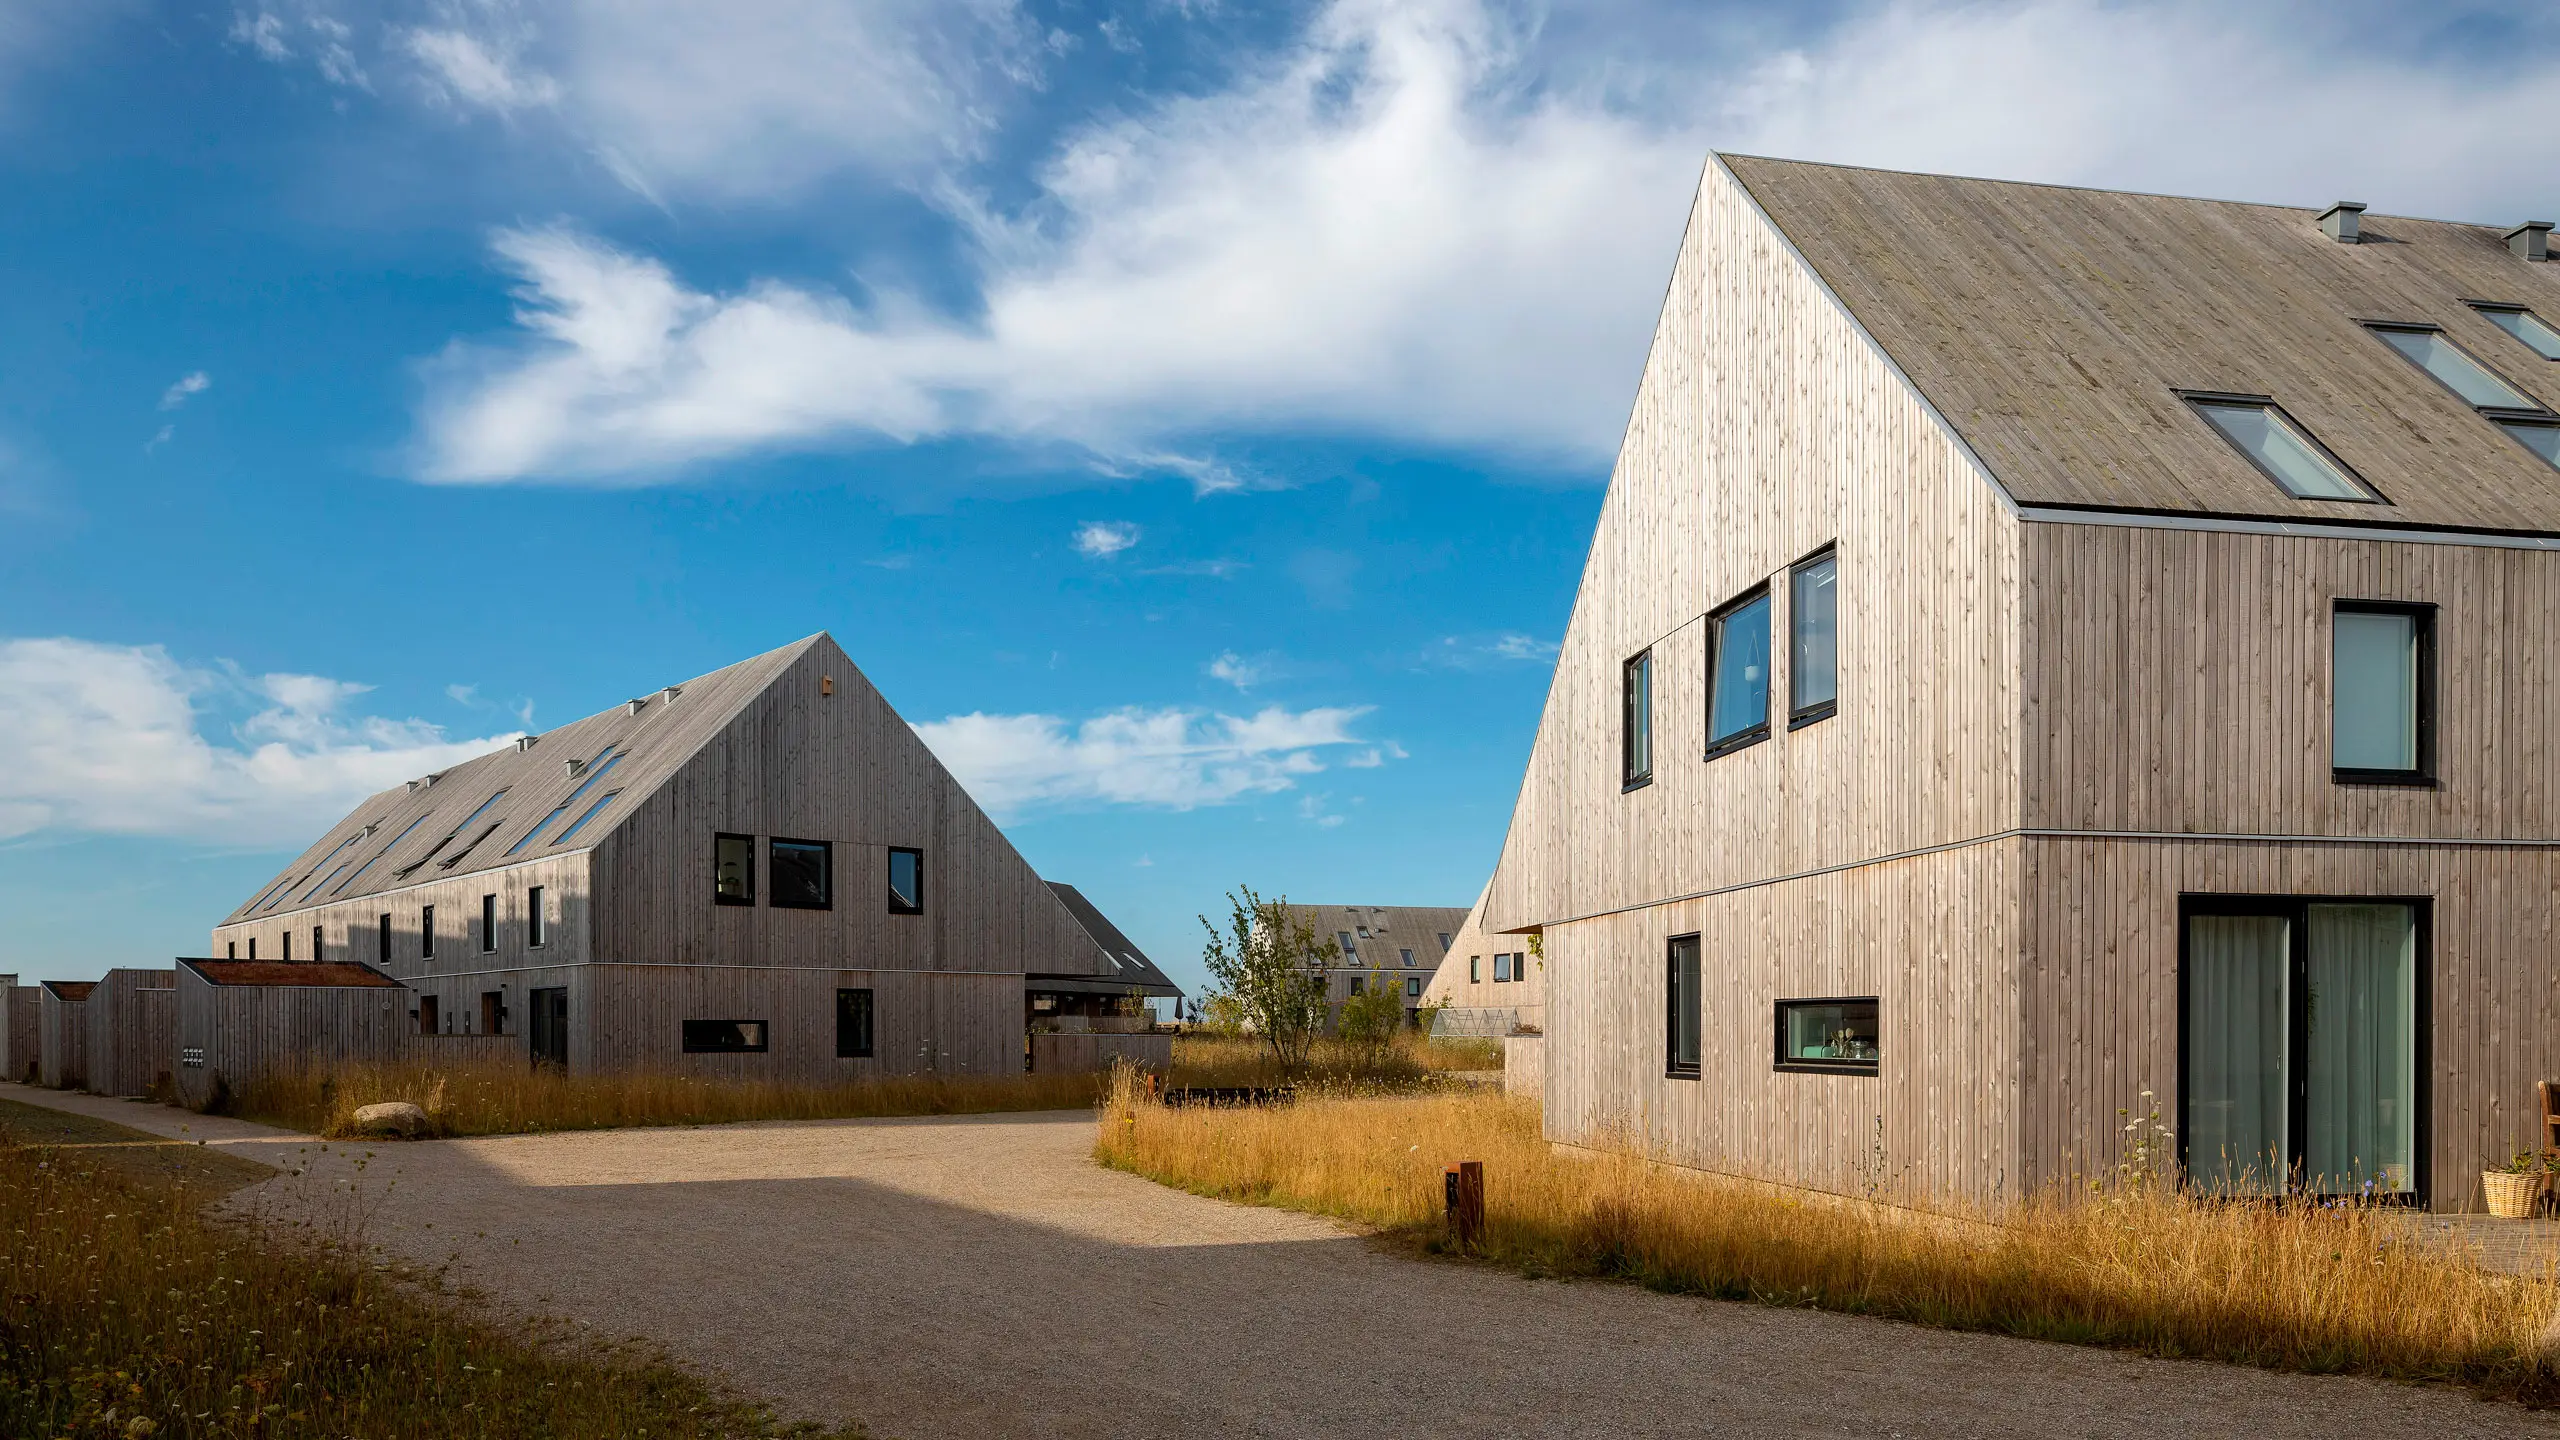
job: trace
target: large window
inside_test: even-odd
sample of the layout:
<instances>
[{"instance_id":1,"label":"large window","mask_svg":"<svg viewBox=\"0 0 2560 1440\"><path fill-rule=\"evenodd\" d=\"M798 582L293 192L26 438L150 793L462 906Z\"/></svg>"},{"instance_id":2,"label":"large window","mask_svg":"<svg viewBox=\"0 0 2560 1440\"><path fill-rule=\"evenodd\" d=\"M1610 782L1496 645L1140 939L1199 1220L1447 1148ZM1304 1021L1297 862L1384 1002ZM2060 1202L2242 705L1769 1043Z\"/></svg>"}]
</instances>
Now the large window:
<instances>
[{"instance_id":1,"label":"large window","mask_svg":"<svg viewBox=\"0 0 2560 1440\"><path fill-rule=\"evenodd\" d=\"M1697 1078L1701 1072L1701 1045L1702 1011L1700 938L1694 935L1673 938L1667 944L1666 1004L1666 1075L1676 1078Z\"/></svg>"},{"instance_id":2,"label":"large window","mask_svg":"<svg viewBox=\"0 0 2560 1440\"><path fill-rule=\"evenodd\" d=\"M829 909L832 905L831 846L830 842L775 838L769 844L768 865L771 905L783 908Z\"/></svg>"},{"instance_id":3,"label":"large window","mask_svg":"<svg viewBox=\"0 0 2560 1440\"><path fill-rule=\"evenodd\" d=\"M1622 787L1630 790L1651 782L1653 770L1651 735L1652 705L1652 656L1649 650L1625 662L1623 669L1622 760Z\"/></svg>"},{"instance_id":4,"label":"large window","mask_svg":"<svg viewBox=\"0 0 2560 1440\"><path fill-rule=\"evenodd\" d=\"M2560 417L2484 366L2431 325L2372 324L2367 327L2385 343L2423 369L2525 447L2555 467L2560 467Z\"/></svg>"},{"instance_id":5,"label":"large window","mask_svg":"<svg viewBox=\"0 0 2560 1440\"><path fill-rule=\"evenodd\" d=\"M2426 910L2425 901L2191 896L2182 901L2179 1152L2189 1183L2214 1194L2366 1194L2416 1199L2423 1193L2425 1144Z\"/></svg>"},{"instance_id":6,"label":"large window","mask_svg":"<svg viewBox=\"0 0 2560 1440\"><path fill-rule=\"evenodd\" d=\"M1880 1065L1879 1003L1876 997L1780 1000L1776 1004L1776 1048L1774 1068L1783 1071L1876 1073Z\"/></svg>"},{"instance_id":7,"label":"large window","mask_svg":"<svg viewBox=\"0 0 2560 1440\"><path fill-rule=\"evenodd\" d=\"M1794 566L1790 574L1790 727L1813 723L1836 713L1838 692L1836 554L1827 552Z\"/></svg>"},{"instance_id":8,"label":"large window","mask_svg":"<svg viewBox=\"0 0 2560 1440\"><path fill-rule=\"evenodd\" d=\"M2560 331L2529 309L2522 306L2473 301L2473 307L2488 320L2547 360L2560 361Z\"/></svg>"},{"instance_id":9,"label":"large window","mask_svg":"<svg viewBox=\"0 0 2560 1440\"><path fill-rule=\"evenodd\" d=\"M924 908L923 865L923 851L912 848L893 847L888 852L888 909L893 914L921 914Z\"/></svg>"},{"instance_id":10,"label":"large window","mask_svg":"<svg viewBox=\"0 0 2560 1440\"><path fill-rule=\"evenodd\" d=\"M754 901L753 837L741 834L717 833L715 837L715 901L724 905L752 905Z\"/></svg>"},{"instance_id":11,"label":"large window","mask_svg":"<svg viewBox=\"0 0 2560 1440\"><path fill-rule=\"evenodd\" d=\"M2184 397L2202 418L2290 496L2299 499L2377 503L2381 498L2268 397L2190 393Z\"/></svg>"},{"instance_id":12,"label":"large window","mask_svg":"<svg viewBox=\"0 0 2560 1440\"><path fill-rule=\"evenodd\" d=\"M874 991L870 988L846 988L836 991L836 1055L840 1058L872 1058L874 1054Z\"/></svg>"},{"instance_id":13,"label":"large window","mask_svg":"<svg viewBox=\"0 0 2560 1440\"><path fill-rule=\"evenodd\" d=\"M1710 616L1708 625L1707 753L1710 757L1738 749L1765 738L1768 732L1770 649L1770 596L1765 588Z\"/></svg>"},{"instance_id":14,"label":"large window","mask_svg":"<svg viewBox=\"0 0 2560 1440\"><path fill-rule=\"evenodd\" d=\"M768 1023L760 1020L686 1020L682 1026L683 1050L687 1053L760 1053L768 1050Z\"/></svg>"},{"instance_id":15,"label":"large window","mask_svg":"<svg viewBox=\"0 0 2560 1440\"><path fill-rule=\"evenodd\" d=\"M2333 616L2332 671L2332 754L2334 779L2341 783L2431 785L2434 765L2434 607L2374 602L2338 601Z\"/></svg>"}]
</instances>

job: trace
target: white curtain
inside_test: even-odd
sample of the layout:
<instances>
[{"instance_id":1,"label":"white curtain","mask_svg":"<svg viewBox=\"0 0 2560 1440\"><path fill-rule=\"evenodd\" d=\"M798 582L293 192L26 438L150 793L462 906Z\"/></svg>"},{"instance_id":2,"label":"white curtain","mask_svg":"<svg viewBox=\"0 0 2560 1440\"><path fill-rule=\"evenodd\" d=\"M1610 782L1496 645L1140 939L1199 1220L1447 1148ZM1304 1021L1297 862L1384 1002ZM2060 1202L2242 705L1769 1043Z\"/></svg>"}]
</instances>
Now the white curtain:
<instances>
[{"instance_id":1,"label":"white curtain","mask_svg":"<svg viewBox=\"0 0 2560 1440\"><path fill-rule=\"evenodd\" d=\"M2304 1154L2306 1183L2316 1191L2353 1194L2370 1182L2378 1193L2406 1192L2413 1184L2415 1124L2415 1015L2416 931L2414 911L2406 905L2316 904L2308 907L2309 972L2308 1105Z\"/></svg>"},{"instance_id":2,"label":"white curtain","mask_svg":"<svg viewBox=\"0 0 2560 1440\"><path fill-rule=\"evenodd\" d=\"M2286 1090L2288 1026L2289 920L2268 916L2192 916L2188 925L2188 1061L2184 1101L2188 1177L2201 1189L2227 1193L2272 1194L2282 1190L2288 1150Z\"/></svg>"}]
</instances>

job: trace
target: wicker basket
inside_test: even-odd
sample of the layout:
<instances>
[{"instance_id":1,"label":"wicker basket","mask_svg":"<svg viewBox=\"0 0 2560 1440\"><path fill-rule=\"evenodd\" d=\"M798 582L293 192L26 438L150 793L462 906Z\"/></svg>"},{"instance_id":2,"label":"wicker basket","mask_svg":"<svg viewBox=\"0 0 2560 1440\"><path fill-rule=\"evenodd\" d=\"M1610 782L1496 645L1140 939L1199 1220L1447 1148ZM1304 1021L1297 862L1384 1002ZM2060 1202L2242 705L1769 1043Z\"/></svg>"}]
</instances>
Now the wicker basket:
<instances>
[{"instance_id":1,"label":"wicker basket","mask_svg":"<svg viewBox=\"0 0 2560 1440\"><path fill-rule=\"evenodd\" d=\"M2503 1171L2483 1172L2483 1185L2490 1215L2499 1218L2527 1218L2533 1213L2534 1203L2545 1187L2545 1177L2540 1173L2515 1173Z\"/></svg>"}]
</instances>

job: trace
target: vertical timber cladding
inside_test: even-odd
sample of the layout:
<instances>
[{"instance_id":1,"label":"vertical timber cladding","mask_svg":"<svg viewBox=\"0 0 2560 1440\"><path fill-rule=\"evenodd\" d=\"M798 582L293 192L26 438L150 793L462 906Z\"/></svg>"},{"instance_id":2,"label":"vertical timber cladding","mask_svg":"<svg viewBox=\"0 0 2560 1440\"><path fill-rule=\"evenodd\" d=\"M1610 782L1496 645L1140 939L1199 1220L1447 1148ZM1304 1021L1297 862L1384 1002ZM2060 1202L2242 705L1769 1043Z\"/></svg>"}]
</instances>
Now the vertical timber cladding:
<instances>
[{"instance_id":1,"label":"vertical timber cladding","mask_svg":"<svg viewBox=\"0 0 2560 1440\"><path fill-rule=\"evenodd\" d=\"M180 963L176 983L177 1085L183 1102L200 1106L212 1098L217 1081L233 1091L262 1076L344 1061L375 1062L397 1058L407 1032L409 998L399 986L380 983L346 984L290 983L306 967L315 979L332 978L317 968L266 963L252 967L208 960ZM216 983L226 973L234 977L249 975L280 983Z\"/></svg>"},{"instance_id":2,"label":"vertical timber cladding","mask_svg":"<svg viewBox=\"0 0 2560 1440\"><path fill-rule=\"evenodd\" d=\"M1485 905L1489 930L1544 928L1549 992L1548 1125L1557 1138L1597 1137L1622 1124L1693 1163L1842 1186L1872 1157L1881 1112L1886 1166L1915 1182L1987 1197L2017 1177L2017 850L1996 840L2019 825L2017 618L2021 528L1995 485L1870 343L1718 161L1708 164L1599 524L1506 846ZM1704 761L1705 615L1763 583L1772 585L1775 652L1769 740ZM1777 998L1842 993L1883 994L1886 1068L1881 1080L1770 1072ZM1830 719L1789 731L1786 567L1828 544L1838 555L1839 710ZM1667 1082L1662 1068L1663 942L1691 928L1701 933L1710 1015L1702 1081ZM1650 645L1654 655L1654 781L1622 795L1618 736L1621 663Z\"/></svg>"},{"instance_id":3,"label":"vertical timber cladding","mask_svg":"<svg viewBox=\"0 0 2560 1440\"><path fill-rule=\"evenodd\" d=\"M1024 1067L1023 981L1018 974L963 974L916 970L846 971L781 967L751 969L710 965L602 966L586 967L595 984L590 1007L594 1053L609 1065L732 1079L851 1079L918 1074L1019 1074ZM765 1021L768 1050L756 1053L684 1053L681 1028L688 1018ZM836 1052L836 990L865 987L874 991L873 1056L841 1059Z\"/></svg>"},{"instance_id":4,"label":"vertical timber cladding","mask_svg":"<svg viewBox=\"0 0 2560 1440\"><path fill-rule=\"evenodd\" d=\"M593 1002L572 991L572 1045L597 1045L593 1063L607 1067L674 1055L695 1069L711 1063L749 1073L790 1073L767 1056L682 1056L682 1018L768 1020L780 1035L819 1025L828 1037L817 1075L856 1074L868 1064L922 1069L948 1055L961 1069L1021 1068L1025 1029L1023 973L1114 974L1095 941L836 644L824 636L807 643L774 679L596 846ZM824 911L771 906L770 843L773 838L827 841L832 846L833 907ZM835 1061L832 1030L838 972L879 976L877 1062ZM755 905L713 904L713 844L718 832L754 835ZM924 914L889 912L887 853L895 846L924 851ZM681 1004L715 1007L680 1016L663 1007Z\"/></svg>"},{"instance_id":5,"label":"vertical timber cladding","mask_svg":"<svg viewBox=\"0 0 2560 1440\"><path fill-rule=\"evenodd\" d=\"M111 1096L143 1095L156 1079L173 1071L175 1064L173 970L118 969L109 969L93 991L85 1012L88 1031L85 1087L94 1093Z\"/></svg>"}]
</instances>

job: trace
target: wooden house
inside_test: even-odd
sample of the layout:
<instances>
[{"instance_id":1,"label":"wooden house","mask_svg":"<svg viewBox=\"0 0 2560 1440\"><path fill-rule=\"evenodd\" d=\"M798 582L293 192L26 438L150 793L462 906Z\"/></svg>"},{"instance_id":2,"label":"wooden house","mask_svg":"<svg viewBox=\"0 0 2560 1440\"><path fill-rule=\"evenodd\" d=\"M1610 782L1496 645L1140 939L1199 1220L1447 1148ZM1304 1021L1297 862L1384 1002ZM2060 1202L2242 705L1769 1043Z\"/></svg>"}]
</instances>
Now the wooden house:
<instances>
[{"instance_id":1,"label":"wooden house","mask_svg":"<svg viewBox=\"0 0 2560 1440\"><path fill-rule=\"evenodd\" d=\"M40 1075L40 1034L41 992L38 986L18 984L16 975L0 975L0 1082L35 1083Z\"/></svg>"},{"instance_id":2,"label":"wooden house","mask_svg":"<svg viewBox=\"0 0 2560 1440\"><path fill-rule=\"evenodd\" d=\"M105 1096L140 1096L171 1080L175 1063L175 970L110 969L91 992L84 1008L87 1034L83 1088Z\"/></svg>"},{"instance_id":3,"label":"wooden house","mask_svg":"<svg viewBox=\"0 0 2560 1440\"><path fill-rule=\"evenodd\" d=\"M1481 896L1460 927L1449 950L1422 991L1422 1004L1440 1006L1434 1021L1434 1034L1448 1036L1500 1037L1519 1032L1542 1032L1544 1024L1545 965L1526 936L1487 931L1483 923L1484 901Z\"/></svg>"},{"instance_id":4,"label":"wooden house","mask_svg":"<svg viewBox=\"0 0 2560 1440\"><path fill-rule=\"evenodd\" d=\"M413 1037L412 996L399 982L373 967L348 961L240 961L180 958L175 972L173 1050L178 1098L193 1109L210 1108L259 1079L339 1062L385 1062L401 1057Z\"/></svg>"},{"instance_id":5,"label":"wooden house","mask_svg":"<svg viewBox=\"0 0 2560 1440\"><path fill-rule=\"evenodd\" d=\"M1292 904L1287 906L1293 917L1336 945L1339 957L1327 969L1327 1005L1337 1019L1343 1004L1353 996L1381 986L1396 992L1410 1022L1422 1004L1425 985L1451 946L1468 911L1454 907Z\"/></svg>"},{"instance_id":6,"label":"wooden house","mask_svg":"<svg viewBox=\"0 0 2560 1440\"><path fill-rule=\"evenodd\" d=\"M411 1023L423 1033L516 1036L530 1058L579 1070L646 1068L740 1078L827 1080L909 1072L1018 1073L1026 1064L1027 975L1057 983L1117 975L1112 959L829 637L819 635L627 703L371 797L212 930L213 954L242 961L354 961L378 967L413 992Z\"/></svg>"},{"instance_id":7,"label":"wooden house","mask_svg":"<svg viewBox=\"0 0 2560 1440\"><path fill-rule=\"evenodd\" d=\"M39 1008L39 1084L56 1089L80 1088L85 1082L88 1033L85 1006L97 982L79 981L42 981Z\"/></svg>"},{"instance_id":8,"label":"wooden house","mask_svg":"<svg viewBox=\"0 0 2560 1440\"><path fill-rule=\"evenodd\" d=\"M1030 1033L1030 1069L1036 1072L1101 1070L1124 1058L1150 1068L1165 1069L1172 1064L1172 1030L1159 1028L1150 1001L1181 998L1184 992L1075 886L1049 881L1050 888L1102 952L1112 972L1108 976L1031 974L1026 977Z\"/></svg>"},{"instance_id":9,"label":"wooden house","mask_svg":"<svg viewBox=\"0 0 2560 1440\"><path fill-rule=\"evenodd\" d=\"M1719 156L1706 165L1594 540L1483 923L1542 938L1548 989L1545 1118L1552 1139L1590 1143L1625 1133L1672 1161L1842 1191L1873 1181L1992 1202L2112 1167L2125 1117L2161 1109L2189 1181L2213 1190L2371 1193L2444 1209L2474 1204L2481 1166L2534 1134L2534 1082L2560 1072L2560 998L2552 963L2560 864L2560 667L2560 280L2543 225L2498 226L1959 179Z\"/></svg>"}]
</instances>

